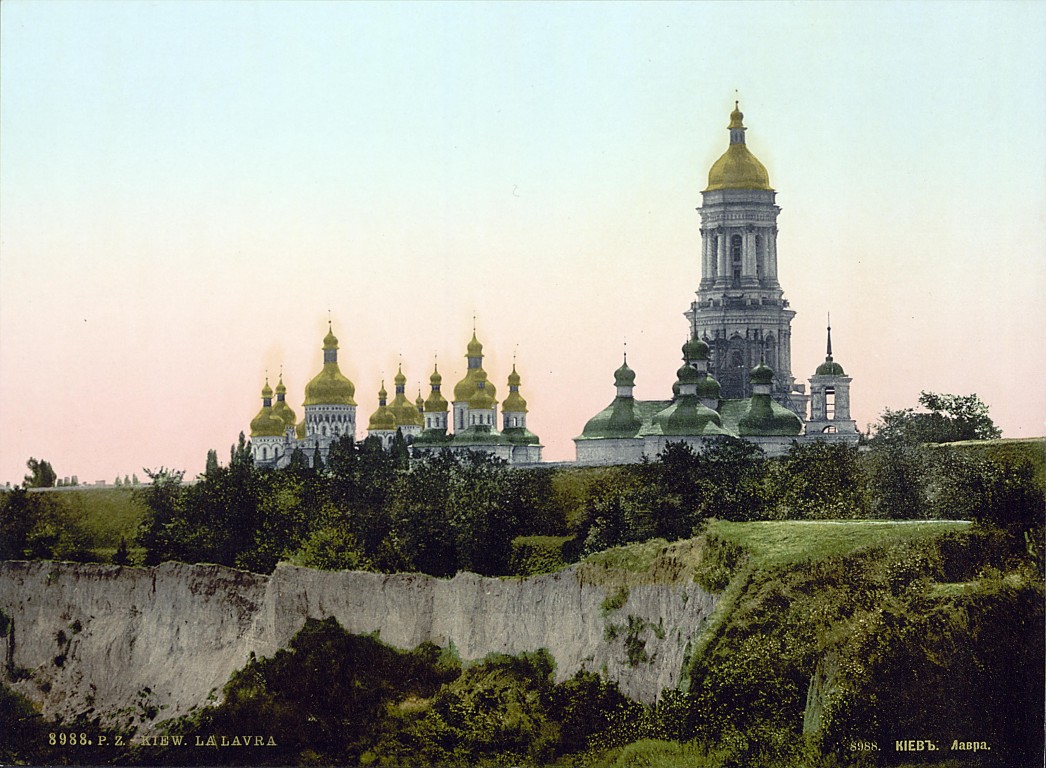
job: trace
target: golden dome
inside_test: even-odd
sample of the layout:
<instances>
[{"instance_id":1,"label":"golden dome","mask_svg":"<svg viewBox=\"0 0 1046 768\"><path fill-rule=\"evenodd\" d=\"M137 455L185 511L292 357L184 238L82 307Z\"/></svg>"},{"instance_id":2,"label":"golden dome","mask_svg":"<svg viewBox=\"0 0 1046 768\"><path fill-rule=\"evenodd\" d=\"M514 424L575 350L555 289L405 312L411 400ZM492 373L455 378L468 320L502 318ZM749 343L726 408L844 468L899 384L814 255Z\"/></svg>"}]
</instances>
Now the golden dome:
<instances>
[{"instance_id":1,"label":"golden dome","mask_svg":"<svg viewBox=\"0 0 1046 768\"><path fill-rule=\"evenodd\" d=\"M383 430L396 430L396 419L393 413L386 405L387 392L382 381L381 387L378 393L379 401L378 407L370 418L368 426L368 431Z\"/></svg>"},{"instance_id":2,"label":"golden dome","mask_svg":"<svg viewBox=\"0 0 1046 768\"><path fill-rule=\"evenodd\" d=\"M508 377L509 393L502 404L502 412L527 412L527 405L525 399L520 395L518 390L521 380L521 378L517 372L514 363L512 370Z\"/></svg>"},{"instance_id":3,"label":"golden dome","mask_svg":"<svg viewBox=\"0 0 1046 768\"><path fill-rule=\"evenodd\" d=\"M303 418L295 427L295 435L298 440L302 440L306 438L307 434L306 424Z\"/></svg>"},{"instance_id":4,"label":"golden dome","mask_svg":"<svg viewBox=\"0 0 1046 768\"><path fill-rule=\"evenodd\" d=\"M473 410L488 410L494 408L496 401L494 395L494 387L488 380L486 372L482 368L477 369L474 377L475 385L475 391L469 399L469 407Z\"/></svg>"},{"instance_id":5,"label":"golden dome","mask_svg":"<svg viewBox=\"0 0 1046 768\"><path fill-rule=\"evenodd\" d=\"M425 411L430 412L446 412L448 409L448 403L439 390L442 381L442 377L438 371L438 367L434 365L434 370L430 378L430 382L432 389L430 394L425 403Z\"/></svg>"},{"instance_id":6,"label":"golden dome","mask_svg":"<svg viewBox=\"0 0 1046 768\"><path fill-rule=\"evenodd\" d=\"M282 419L286 427L293 428L296 422L296 416L293 410L287 404L285 400L286 388L282 381L282 374L275 391L277 396L277 400L273 407L273 414Z\"/></svg>"},{"instance_id":7,"label":"golden dome","mask_svg":"<svg viewBox=\"0 0 1046 768\"><path fill-rule=\"evenodd\" d=\"M338 340L330 330L324 339L324 362L323 369L305 386L305 399L303 405L344 405L355 406L354 394L355 390L354 384L341 373L337 361Z\"/></svg>"},{"instance_id":8,"label":"golden dome","mask_svg":"<svg viewBox=\"0 0 1046 768\"><path fill-rule=\"evenodd\" d=\"M262 390L263 406L250 424L250 433L252 438L259 437L278 437L284 435L285 423L278 415L274 414L271 405L272 390L267 380Z\"/></svg>"},{"instance_id":9,"label":"golden dome","mask_svg":"<svg viewBox=\"0 0 1046 768\"><path fill-rule=\"evenodd\" d=\"M482 356L482 345L478 340L474 331L473 336L467 347L467 356L476 357Z\"/></svg>"},{"instance_id":10,"label":"golden dome","mask_svg":"<svg viewBox=\"0 0 1046 768\"><path fill-rule=\"evenodd\" d=\"M410 403L405 396L404 387L407 379L400 368L395 378L396 386L396 394L392 404L387 407L394 419L396 427L423 426L423 419L416 406Z\"/></svg>"},{"instance_id":11,"label":"golden dome","mask_svg":"<svg viewBox=\"0 0 1046 768\"><path fill-rule=\"evenodd\" d=\"M713 164L709 172L707 191L728 189L771 190L767 169L747 148L744 137L743 115L735 105L735 110L731 113L730 132L730 144L728 150Z\"/></svg>"}]
</instances>

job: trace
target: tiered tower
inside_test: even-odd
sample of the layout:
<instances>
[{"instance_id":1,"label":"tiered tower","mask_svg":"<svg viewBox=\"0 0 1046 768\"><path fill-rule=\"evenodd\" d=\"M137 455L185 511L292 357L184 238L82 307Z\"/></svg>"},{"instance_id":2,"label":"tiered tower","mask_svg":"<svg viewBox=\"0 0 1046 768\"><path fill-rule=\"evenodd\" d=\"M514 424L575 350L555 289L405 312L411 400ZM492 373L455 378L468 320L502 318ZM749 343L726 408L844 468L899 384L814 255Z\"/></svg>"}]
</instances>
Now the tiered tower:
<instances>
[{"instance_id":1,"label":"tiered tower","mask_svg":"<svg viewBox=\"0 0 1046 768\"><path fill-rule=\"evenodd\" d=\"M771 397L800 415L805 415L807 400L802 384L797 385L791 371L791 321L794 315L778 281L777 238L777 219L780 209L775 203L776 192L770 185L767 170L746 146L742 112L735 106L728 126L730 141L728 149L711 167L700 210L702 243L701 276L697 297L686 314L694 337L705 341L711 349L709 374L720 383L722 399L749 398L754 392L749 373L762 362L776 371Z\"/></svg>"}]
</instances>

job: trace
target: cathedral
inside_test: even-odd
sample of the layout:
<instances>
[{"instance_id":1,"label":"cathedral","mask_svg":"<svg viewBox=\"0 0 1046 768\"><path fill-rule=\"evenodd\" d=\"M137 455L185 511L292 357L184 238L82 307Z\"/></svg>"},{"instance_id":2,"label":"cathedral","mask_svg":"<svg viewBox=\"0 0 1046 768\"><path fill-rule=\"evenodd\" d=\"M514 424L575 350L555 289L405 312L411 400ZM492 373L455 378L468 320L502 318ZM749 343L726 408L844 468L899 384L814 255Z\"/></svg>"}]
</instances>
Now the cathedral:
<instances>
[{"instance_id":1,"label":"cathedral","mask_svg":"<svg viewBox=\"0 0 1046 768\"><path fill-rule=\"evenodd\" d=\"M670 400L638 401L632 395L636 375L625 361L615 373L616 397L610 405L590 419L575 441L577 461L582 464L611 464L636 462L657 456L669 442L683 441L696 446L715 436L730 435L756 443L770 456L783 454L797 441L823 440L856 444L859 435L849 411L849 377L833 358L829 324L826 359L810 380L810 394L793 377L791 366L791 321L794 316L777 278L777 206L767 170L746 146L743 115L736 104L728 126L729 148L709 169L707 188L702 192L701 221L701 276L696 299L685 314L691 328Z\"/></svg>"},{"instance_id":2,"label":"cathedral","mask_svg":"<svg viewBox=\"0 0 1046 768\"><path fill-rule=\"evenodd\" d=\"M498 457L511 464L540 463L542 446L538 437L526 428L527 404L519 391L521 379L514 365L507 379L509 393L501 404L502 429L498 431L498 405L496 388L483 367L483 349L474 332L466 350L467 372L454 388L451 404L441 393L442 377L436 365L430 377L431 393L423 400L420 393L412 404L406 396L406 380L401 364L394 379L395 392L391 404L383 382L378 393L378 406L368 421L367 436L377 438L387 450L399 432L415 456L423 451L478 452ZM338 340L331 328L323 341L323 369L305 386L304 415L300 422L286 401L286 388L281 375L274 393L267 380L261 392L262 408L250 424L251 447L256 466L283 468L289 464L294 451L300 449L311 464L315 455L326 462L331 444L346 434L356 440L355 386L341 371L338 364ZM452 423L448 421L448 409L453 415Z\"/></svg>"}]
</instances>

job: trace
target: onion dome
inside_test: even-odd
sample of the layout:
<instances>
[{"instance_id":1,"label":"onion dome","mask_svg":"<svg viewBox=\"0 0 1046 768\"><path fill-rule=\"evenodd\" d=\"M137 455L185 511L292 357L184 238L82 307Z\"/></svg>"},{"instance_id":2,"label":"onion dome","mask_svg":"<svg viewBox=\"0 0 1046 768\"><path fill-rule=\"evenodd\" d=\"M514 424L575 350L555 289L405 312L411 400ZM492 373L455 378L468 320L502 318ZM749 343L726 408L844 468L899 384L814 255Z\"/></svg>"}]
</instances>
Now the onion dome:
<instances>
[{"instance_id":1,"label":"onion dome","mask_svg":"<svg viewBox=\"0 0 1046 768\"><path fill-rule=\"evenodd\" d=\"M728 149L712 166L709 172L706 192L727 189L771 190L768 173L765 167L748 149L745 143L745 128L742 115L735 101L735 110L731 113L730 130L730 144Z\"/></svg>"},{"instance_id":2,"label":"onion dome","mask_svg":"<svg viewBox=\"0 0 1046 768\"><path fill-rule=\"evenodd\" d=\"M709 375L701 378L697 385L697 396L703 400L719 400L721 396L721 387L718 381Z\"/></svg>"},{"instance_id":3,"label":"onion dome","mask_svg":"<svg viewBox=\"0 0 1046 768\"><path fill-rule=\"evenodd\" d=\"M282 381L282 375L275 390L276 396L276 402L273 406L273 413L282 420L287 428L294 428L296 421L296 416L293 410L287 404L285 399L286 393L286 388Z\"/></svg>"},{"instance_id":4,"label":"onion dome","mask_svg":"<svg viewBox=\"0 0 1046 768\"><path fill-rule=\"evenodd\" d=\"M700 381L700 377L697 371L692 366L685 364L677 370L677 384L682 385L696 385Z\"/></svg>"},{"instance_id":5,"label":"onion dome","mask_svg":"<svg viewBox=\"0 0 1046 768\"><path fill-rule=\"evenodd\" d=\"M395 396L393 402L388 408L394 418L396 427L423 426L423 419L415 406L406 399L405 392L406 377L402 372L401 365L394 379L395 383Z\"/></svg>"},{"instance_id":6,"label":"onion dome","mask_svg":"<svg viewBox=\"0 0 1046 768\"><path fill-rule=\"evenodd\" d=\"M330 330L324 339L324 368L306 385L304 405L344 405L355 406L354 394L355 390L354 384L340 372L337 361L338 340Z\"/></svg>"},{"instance_id":7,"label":"onion dome","mask_svg":"<svg viewBox=\"0 0 1046 768\"><path fill-rule=\"evenodd\" d=\"M709 353L709 345L699 338L694 336L683 345L682 350L684 360L688 362L694 362L700 360L707 360Z\"/></svg>"},{"instance_id":8,"label":"onion dome","mask_svg":"<svg viewBox=\"0 0 1046 768\"><path fill-rule=\"evenodd\" d=\"M473 336L467 347L468 368L465 377L454 386L454 402L470 401L477 391L477 373L482 370L482 344L478 341L474 332ZM491 382L486 381L485 387L491 397L496 397L496 389Z\"/></svg>"},{"instance_id":9,"label":"onion dome","mask_svg":"<svg viewBox=\"0 0 1046 768\"><path fill-rule=\"evenodd\" d=\"M636 373L627 366L627 356L622 365L615 372L615 387L634 387Z\"/></svg>"},{"instance_id":10,"label":"onion dome","mask_svg":"<svg viewBox=\"0 0 1046 768\"><path fill-rule=\"evenodd\" d=\"M307 435L307 431L306 426L304 418L295 425L295 437L299 440L304 440Z\"/></svg>"},{"instance_id":11,"label":"onion dome","mask_svg":"<svg viewBox=\"0 0 1046 768\"><path fill-rule=\"evenodd\" d=\"M469 408L473 410L492 410L496 404L496 400L494 396L494 388L488 380L486 372L481 368L476 371L474 378L475 382L475 390L469 401Z\"/></svg>"},{"instance_id":12,"label":"onion dome","mask_svg":"<svg viewBox=\"0 0 1046 768\"><path fill-rule=\"evenodd\" d=\"M845 373L841 365L833 360L830 331L832 330L830 324L827 329L827 352L825 362L820 365L816 370L816 375L821 376L845 376Z\"/></svg>"},{"instance_id":13,"label":"onion dome","mask_svg":"<svg viewBox=\"0 0 1046 768\"><path fill-rule=\"evenodd\" d=\"M262 391L263 407L251 422L250 427L251 438L264 437L279 437L284 434L285 426L283 420L273 413L271 405L272 390L267 381Z\"/></svg>"},{"instance_id":14,"label":"onion dome","mask_svg":"<svg viewBox=\"0 0 1046 768\"><path fill-rule=\"evenodd\" d=\"M751 370L749 378L752 385L771 385L773 380L774 371L764 363L761 363Z\"/></svg>"},{"instance_id":15,"label":"onion dome","mask_svg":"<svg viewBox=\"0 0 1046 768\"><path fill-rule=\"evenodd\" d=\"M378 394L379 400L379 406L370 418L368 426L368 431L384 430L396 430L396 420L394 415L386 405L387 394L383 381Z\"/></svg>"},{"instance_id":16,"label":"onion dome","mask_svg":"<svg viewBox=\"0 0 1046 768\"><path fill-rule=\"evenodd\" d=\"M448 402L441 394L440 389L442 378L438 371L438 367L434 366L434 370L430 378L431 393L424 403L425 412L446 412L448 409Z\"/></svg>"},{"instance_id":17,"label":"onion dome","mask_svg":"<svg viewBox=\"0 0 1046 768\"><path fill-rule=\"evenodd\" d=\"M652 420L652 425L656 431L665 436L694 436L727 434L722 425L722 420L719 413L701 404L696 396L688 394L680 396L667 407L655 415Z\"/></svg>"},{"instance_id":18,"label":"onion dome","mask_svg":"<svg viewBox=\"0 0 1046 768\"><path fill-rule=\"evenodd\" d=\"M502 413L509 412L515 413L518 412L527 412L527 404L525 400L519 393L520 377L513 364L513 368L508 378L509 393L502 404Z\"/></svg>"}]
</instances>

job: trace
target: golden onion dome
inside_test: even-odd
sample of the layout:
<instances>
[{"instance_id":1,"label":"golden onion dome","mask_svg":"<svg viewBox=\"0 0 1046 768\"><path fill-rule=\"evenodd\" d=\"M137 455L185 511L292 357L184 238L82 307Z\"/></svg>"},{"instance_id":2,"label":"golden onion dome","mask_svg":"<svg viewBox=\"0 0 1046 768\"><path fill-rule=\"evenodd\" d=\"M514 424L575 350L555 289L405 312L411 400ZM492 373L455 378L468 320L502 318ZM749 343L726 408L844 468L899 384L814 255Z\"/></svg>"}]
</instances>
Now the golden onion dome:
<instances>
[{"instance_id":1,"label":"golden onion dome","mask_svg":"<svg viewBox=\"0 0 1046 768\"><path fill-rule=\"evenodd\" d=\"M295 435L298 440L302 440L306 438L307 434L306 424L303 418L301 421L296 424L295 429Z\"/></svg>"},{"instance_id":2,"label":"golden onion dome","mask_svg":"<svg viewBox=\"0 0 1046 768\"><path fill-rule=\"evenodd\" d=\"M282 420L287 428L294 428L296 421L296 416L294 412L285 401L286 388L282 381L282 374L275 391L277 396L277 400L273 407L273 413Z\"/></svg>"},{"instance_id":3,"label":"golden onion dome","mask_svg":"<svg viewBox=\"0 0 1046 768\"><path fill-rule=\"evenodd\" d=\"M438 371L438 367L434 365L434 371L430 377L431 391L429 396L425 401L424 406L426 412L446 412L448 409L448 403L439 390L442 381L442 377Z\"/></svg>"},{"instance_id":4,"label":"golden onion dome","mask_svg":"<svg viewBox=\"0 0 1046 768\"><path fill-rule=\"evenodd\" d=\"M502 412L527 412L527 404L524 398L519 394L518 389L521 379L514 366L508 378L509 392L502 404Z\"/></svg>"},{"instance_id":5,"label":"golden onion dome","mask_svg":"<svg viewBox=\"0 0 1046 768\"><path fill-rule=\"evenodd\" d=\"M494 387L488 380L486 372L481 369L476 369L476 373L474 378L476 387L475 391L469 400L469 408L475 410L489 410L495 407L496 401L494 395Z\"/></svg>"},{"instance_id":6,"label":"golden onion dome","mask_svg":"<svg viewBox=\"0 0 1046 768\"><path fill-rule=\"evenodd\" d=\"M467 347L467 356L474 357L482 356L482 352L483 348L481 343L478 340L474 331L473 336Z\"/></svg>"},{"instance_id":7,"label":"golden onion dome","mask_svg":"<svg viewBox=\"0 0 1046 768\"><path fill-rule=\"evenodd\" d=\"M274 413L271 404L272 390L267 381L262 390L263 406L250 424L250 433L252 438L259 437L276 437L284 435L285 425L282 419Z\"/></svg>"},{"instance_id":8,"label":"golden onion dome","mask_svg":"<svg viewBox=\"0 0 1046 768\"><path fill-rule=\"evenodd\" d=\"M415 401L415 406L420 413L424 411L424 400L422 397L420 390L419 389L419 393Z\"/></svg>"},{"instance_id":9,"label":"golden onion dome","mask_svg":"<svg viewBox=\"0 0 1046 768\"><path fill-rule=\"evenodd\" d=\"M400 365L397 373L394 379L395 384L399 387L405 386L406 381L406 376L402 372L402 366Z\"/></svg>"},{"instance_id":10,"label":"golden onion dome","mask_svg":"<svg viewBox=\"0 0 1046 768\"><path fill-rule=\"evenodd\" d=\"M396 419L394 413L386 406L387 392L382 381L381 387L378 392L379 404L375 412L371 415L368 426L368 431L383 430L396 430Z\"/></svg>"},{"instance_id":11,"label":"golden onion dome","mask_svg":"<svg viewBox=\"0 0 1046 768\"><path fill-rule=\"evenodd\" d=\"M340 372L337 360L338 341L330 329L324 340L324 368L305 386L305 399L303 405L344 405L355 406L354 394L355 390L354 384Z\"/></svg>"},{"instance_id":12,"label":"golden onion dome","mask_svg":"<svg viewBox=\"0 0 1046 768\"><path fill-rule=\"evenodd\" d=\"M731 114L731 121L729 127L731 139L728 149L712 166L709 171L707 191L730 189L771 190L768 173L765 167L747 148L744 138L743 114L736 108Z\"/></svg>"},{"instance_id":13,"label":"golden onion dome","mask_svg":"<svg viewBox=\"0 0 1046 768\"><path fill-rule=\"evenodd\" d=\"M324 364L324 368L306 385L304 406L323 404L328 405L348 405L355 406L354 394L355 390L353 383L341 373L336 362Z\"/></svg>"}]
</instances>

